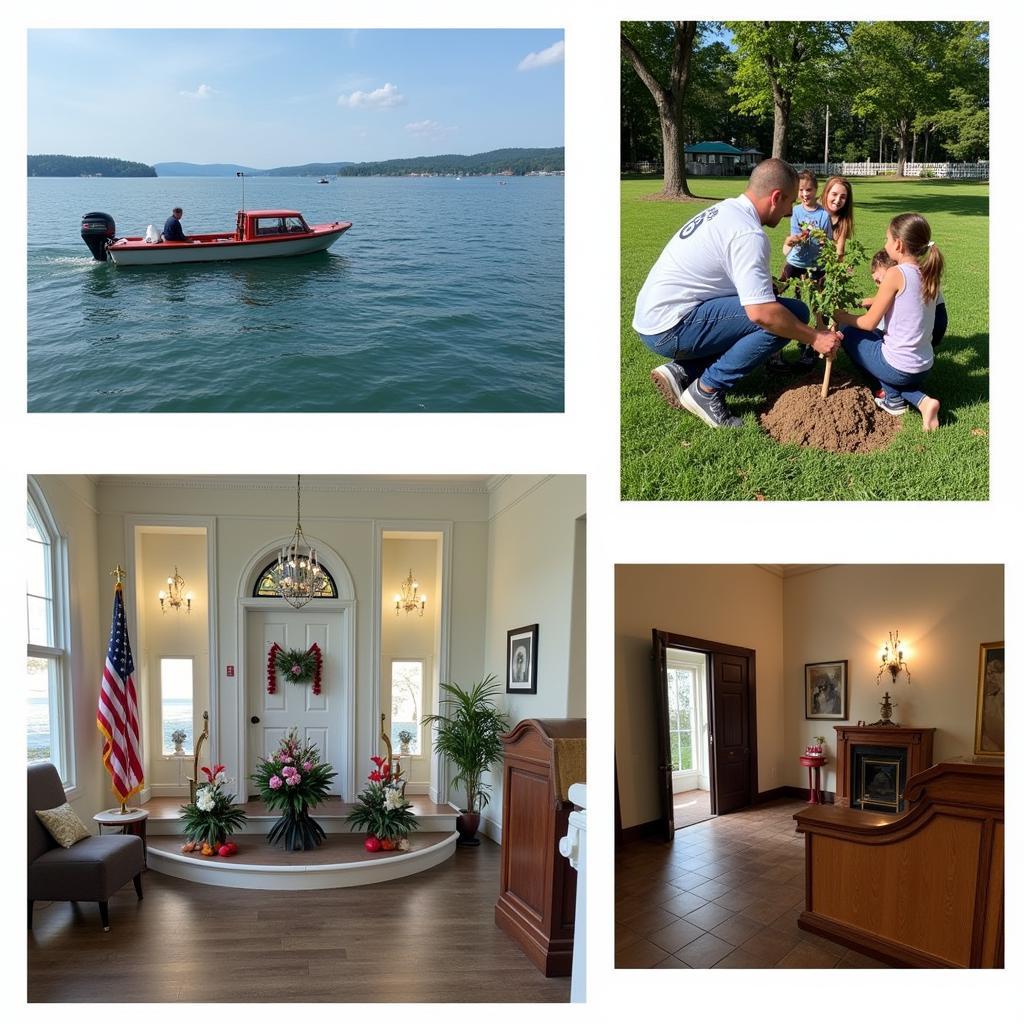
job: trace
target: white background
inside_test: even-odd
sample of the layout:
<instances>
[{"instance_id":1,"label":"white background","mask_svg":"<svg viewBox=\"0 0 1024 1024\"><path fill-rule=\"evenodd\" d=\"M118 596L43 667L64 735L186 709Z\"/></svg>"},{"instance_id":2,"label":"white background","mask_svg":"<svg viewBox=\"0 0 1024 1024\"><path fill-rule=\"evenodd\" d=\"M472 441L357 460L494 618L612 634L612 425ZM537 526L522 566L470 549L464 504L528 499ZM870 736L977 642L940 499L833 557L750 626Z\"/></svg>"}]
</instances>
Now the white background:
<instances>
[{"instance_id":1,"label":"white background","mask_svg":"<svg viewBox=\"0 0 1024 1024\"><path fill-rule=\"evenodd\" d=\"M947 1022L980 1018L999 1024L1019 1013L1021 875L1013 868L1021 832L1015 820L1018 757L1010 759L1006 972L985 972L694 972L613 970L613 827L612 763L613 565L616 561L677 562L678 538L705 537L708 562L1006 562L1008 640L1020 626L1022 412L1021 203L1022 18L1007 4L861 2L856 5L558 0L331 3L75 3L53 0L4 14L3 199L3 395L4 525L10 551L21 551L25 473L294 473L295 437L322 438L322 455L299 467L303 473L588 473L588 503L589 962L587 1007L492 1007L471 1012L500 1020L547 1019L679 1018L686 1022L718 1019L861 1021L865 1015ZM25 27L564 27L566 31L566 413L562 415L420 415L413 426L404 415L26 415L25 232ZM623 505L618 502L619 230L619 21L679 17L770 18L860 17L992 18L991 499L988 503L651 503ZM22 727L20 689L7 706L15 708L8 765L8 910L3 927L6 1006L24 1007ZM330 1018L446 1020L466 1010L441 1006L387 1007L159 1007L149 1012L176 1019L199 1013L214 1020L293 1020L310 1011ZM20 561L16 555L4 597L6 679L22 680L24 615ZM475 993L452 992L453 999L487 999L489 978L502 964L482 960ZM111 69L111 89L128 88L140 67ZM14 1009L46 1021L68 1012L58 1005ZM1009 735L1020 737L1021 699L1011 692ZM71 1011L89 1020L108 1019L109 1010L89 1005Z\"/></svg>"}]
</instances>

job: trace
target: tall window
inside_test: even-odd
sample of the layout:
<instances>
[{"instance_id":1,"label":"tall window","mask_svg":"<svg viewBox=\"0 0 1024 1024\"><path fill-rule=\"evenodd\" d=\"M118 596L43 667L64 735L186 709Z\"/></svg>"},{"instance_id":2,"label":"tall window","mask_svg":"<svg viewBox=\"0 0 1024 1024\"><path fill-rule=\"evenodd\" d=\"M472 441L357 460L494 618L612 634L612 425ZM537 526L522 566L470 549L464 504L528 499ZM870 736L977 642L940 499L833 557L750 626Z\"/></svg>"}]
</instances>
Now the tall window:
<instances>
[{"instance_id":1,"label":"tall window","mask_svg":"<svg viewBox=\"0 0 1024 1024\"><path fill-rule=\"evenodd\" d=\"M49 761L55 765L65 786L72 786L71 696L68 685L67 649L65 635L67 616L63 542L40 494L31 487L27 505L26 540L27 682L27 750L29 763Z\"/></svg>"},{"instance_id":2,"label":"tall window","mask_svg":"<svg viewBox=\"0 0 1024 1024\"><path fill-rule=\"evenodd\" d=\"M692 668L668 668L667 673L668 684L669 728L673 771L687 771L694 768L693 734L694 691L695 673Z\"/></svg>"},{"instance_id":3,"label":"tall window","mask_svg":"<svg viewBox=\"0 0 1024 1024\"><path fill-rule=\"evenodd\" d=\"M392 660L391 665L391 691L392 697L391 720L391 740L395 751L402 751L404 747L409 754L417 755L421 753L420 737L424 686L424 660Z\"/></svg>"},{"instance_id":4,"label":"tall window","mask_svg":"<svg viewBox=\"0 0 1024 1024\"><path fill-rule=\"evenodd\" d=\"M194 750L193 677L193 662L191 658L160 658L160 680L162 751L165 756L176 752L175 733L185 733L180 752L192 754Z\"/></svg>"}]
</instances>

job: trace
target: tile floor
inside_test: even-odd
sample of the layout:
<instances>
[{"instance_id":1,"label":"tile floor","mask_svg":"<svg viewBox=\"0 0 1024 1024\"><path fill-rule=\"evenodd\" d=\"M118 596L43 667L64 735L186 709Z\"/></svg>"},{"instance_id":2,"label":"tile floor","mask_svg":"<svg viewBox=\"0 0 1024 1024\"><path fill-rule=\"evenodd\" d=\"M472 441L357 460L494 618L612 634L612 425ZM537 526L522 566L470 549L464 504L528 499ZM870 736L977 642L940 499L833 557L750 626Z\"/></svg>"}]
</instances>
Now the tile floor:
<instances>
[{"instance_id":1,"label":"tile floor","mask_svg":"<svg viewBox=\"0 0 1024 1024\"><path fill-rule=\"evenodd\" d=\"M616 968L881 968L887 965L796 927L797 918L804 906L804 840L795 831L794 813L806 805L800 800L778 800L677 830L672 844L650 839L627 844L616 855Z\"/></svg>"},{"instance_id":2,"label":"tile floor","mask_svg":"<svg viewBox=\"0 0 1024 1024\"><path fill-rule=\"evenodd\" d=\"M692 790L683 792L673 794L674 819L675 828L679 829L707 819L711 817L709 792L704 790Z\"/></svg>"}]
</instances>

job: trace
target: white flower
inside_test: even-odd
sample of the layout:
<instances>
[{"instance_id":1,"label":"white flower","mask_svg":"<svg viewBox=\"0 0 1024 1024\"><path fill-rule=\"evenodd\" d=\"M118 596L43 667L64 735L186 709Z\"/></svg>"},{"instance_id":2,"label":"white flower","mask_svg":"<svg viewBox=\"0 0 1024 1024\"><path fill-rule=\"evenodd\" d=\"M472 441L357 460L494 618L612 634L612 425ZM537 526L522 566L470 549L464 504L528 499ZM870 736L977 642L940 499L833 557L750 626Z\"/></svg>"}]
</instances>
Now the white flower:
<instances>
[{"instance_id":1,"label":"white flower","mask_svg":"<svg viewBox=\"0 0 1024 1024\"><path fill-rule=\"evenodd\" d=\"M385 806L387 810L395 810L404 806L404 800L399 790L389 789L385 794Z\"/></svg>"},{"instance_id":2,"label":"white flower","mask_svg":"<svg viewBox=\"0 0 1024 1024\"><path fill-rule=\"evenodd\" d=\"M220 771L215 777L214 781L215 785L219 786L228 783L229 781L224 771Z\"/></svg>"},{"instance_id":3,"label":"white flower","mask_svg":"<svg viewBox=\"0 0 1024 1024\"><path fill-rule=\"evenodd\" d=\"M213 793L210 788L205 786L197 792L196 801L197 808L201 811L207 812L212 810L215 805L215 801Z\"/></svg>"}]
</instances>

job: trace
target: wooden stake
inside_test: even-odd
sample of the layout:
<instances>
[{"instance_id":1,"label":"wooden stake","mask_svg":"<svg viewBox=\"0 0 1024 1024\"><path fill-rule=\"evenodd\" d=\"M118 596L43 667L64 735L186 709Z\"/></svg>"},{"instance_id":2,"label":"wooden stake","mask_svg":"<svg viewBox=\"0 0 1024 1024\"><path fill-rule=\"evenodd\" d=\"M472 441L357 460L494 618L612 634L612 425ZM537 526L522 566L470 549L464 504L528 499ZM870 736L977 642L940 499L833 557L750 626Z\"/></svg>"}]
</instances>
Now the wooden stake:
<instances>
[{"instance_id":1,"label":"wooden stake","mask_svg":"<svg viewBox=\"0 0 1024 1024\"><path fill-rule=\"evenodd\" d=\"M825 398L828 391L831 371L833 363L833 358L831 355L826 358L826 364L821 392L821 398Z\"/></svg>"}]
</instances>

